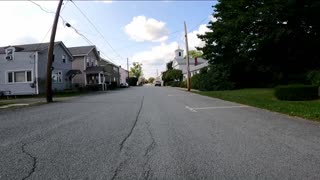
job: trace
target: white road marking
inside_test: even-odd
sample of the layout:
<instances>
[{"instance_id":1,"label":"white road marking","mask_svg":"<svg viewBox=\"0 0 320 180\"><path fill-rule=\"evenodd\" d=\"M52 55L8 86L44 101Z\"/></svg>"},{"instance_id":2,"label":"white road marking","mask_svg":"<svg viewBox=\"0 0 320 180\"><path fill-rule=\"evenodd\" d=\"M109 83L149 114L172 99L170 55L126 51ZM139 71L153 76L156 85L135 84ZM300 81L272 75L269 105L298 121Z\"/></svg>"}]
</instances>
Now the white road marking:
<instances>
[{"instance_id":1,"label":"white road marking","mask_svg":"<svg viewBox=\"0 0 320 180\"><path fill-rule=\"evenodd\" d=\"M27 106L30 104L10 104L8 105L0 106L0 110L1 109L17 106Z\"/></svg>"},{"instance_id":2,"label":"white road marking","mask_svg":"<svg viewBox=\"0 0 320 180\"><path fill-rule=\"evenodd\" d=\"M192 94L168 94L168 96L192 96Z\"/></svg>"},{"instance_id":3,"label":"white road marking","mask_svg":"<svg viewBox=\"0 0 320 180\"><path fill-rule=\"evenodd\" d=\"M184 107L192 112L198 112L192 108L188 106L186 106Z\"/></svg>"},{"instance_id":4,"label":"white road marking","mask_svg":"<svg viewBox=\"0 0 320 180\"><path fill-rule=\"evenodd\" d=\"M250 106L217 106L215 107L201 107L195 108L197 107L191 108L195 110L210 109L222 109L237 108L245 108Z\"/></svg>"}]
</instances>

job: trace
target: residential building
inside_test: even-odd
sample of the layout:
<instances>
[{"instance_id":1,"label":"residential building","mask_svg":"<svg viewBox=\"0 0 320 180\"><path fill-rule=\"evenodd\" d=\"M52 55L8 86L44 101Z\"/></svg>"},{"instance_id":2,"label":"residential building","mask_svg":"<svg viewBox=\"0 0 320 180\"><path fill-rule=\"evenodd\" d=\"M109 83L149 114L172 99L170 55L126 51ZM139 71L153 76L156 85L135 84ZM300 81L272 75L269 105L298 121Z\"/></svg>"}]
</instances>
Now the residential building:
<instances>
[{"instance_id":1,"label":"residential building","mask_svg":"<svg viewBox=\"0 0 320 180\"><path fill-rule=\"evenodd\" d=\"M179 49L175 50L175 56L173 60L173 68L181 70L183 74L183 79L186 79L187 77L187 62L185 58L184 59L184 54L183 52L184 50L177 48ZM200 68L201 69L208 66L208 61L202 58L196 58L190 57L189 60L189 64L190 72L191 76L200 72Z\"/></svg>"},{"instance_id":2,"label":"residential building","mask_svg":"<svg viewBox=\"0 0 320 180\"><path fill-rule=\"evenodd\" d=\"M106 73L105 83L114 87L118 87L120 84L120 76L119 67L110 61L107 60L103 58L100 59L102 60L98 62L98 65L104 68L104 69Z\"/></svg>"},{"instance_id":3,"label":"residential building","mask_svg":"<svg viewBox=\"0 0 320 180\"><path fill-rule=\"evenodd\" d=\"M40 94L45 92L47 61L49 43L37 43L39 44L34 44L12 45L4 47L0 47L0 91L4 91L8 94L15 95L27 95ZM52 71L52 87L54 91L61 91L71 87L71 81L74 76L75 71L72 71L72 62L73 58L70 52L63 43L62 41L54 43Z\"/></svg>"},{"instance_id":4,"label":"residential building","mask_svg":"<svg viewBox=\"0 0 320 180\"><path fill-rule=\"evenodd\" d=\"M127 79L129 74L129 72L120 66L119 66L120 80L120 84L122 84L127 83Z\"/></svg>"},{"instance_id":5,"label":"residential building","mask_svg":"<svg viewBox=\"0 0 320 180\"><path fill-rule=\"evenodd\" d=\"M72 47L68 48L72 55L74 60L72 62L72 69L78 69L81 71L81 75L77 75L72 79L72 83L74 87L96 86L98 86L102 89L104 90L106 86L105 81L106 81L106 77L108 74L105 69L104 67L99 66L99 62L101 61L100 54L96 47L97 46L80 46L78 47Z\"/></svg>"}]
</instances>

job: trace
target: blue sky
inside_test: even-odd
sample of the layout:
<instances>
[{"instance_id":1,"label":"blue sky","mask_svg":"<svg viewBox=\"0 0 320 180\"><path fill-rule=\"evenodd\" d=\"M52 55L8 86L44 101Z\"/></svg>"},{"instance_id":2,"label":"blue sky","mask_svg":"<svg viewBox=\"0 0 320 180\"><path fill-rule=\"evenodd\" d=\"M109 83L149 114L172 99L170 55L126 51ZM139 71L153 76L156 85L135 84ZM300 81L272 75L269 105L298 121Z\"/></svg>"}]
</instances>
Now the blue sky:
<instances>
[{"instance_id":1,"label":"blue sky","mask_svg":"<svg viewBox=\"0 0 320 180\"><path fill-rule=\"evenodd\" d=\"M208 31L205 26L211 19L213 1L114 1L110 2L94 1L75 1L75 3L80 9L92 22L102 35L102 37L75 6L72 2L66 0L61 16L81 33L87 37L92 43L96 45L103 55L109 58L115 63L126 67L126 58L128 57L131 63L135 61L143 63L144 76L148 77L156 75L156 68L160 72L165 69L165 63L173 59L174 50L179 46L184 49L183 30L183 21L187 21L189 42L191 49L202 43L196 36L196 34ZM0 13L1 17L6 17L3 24L9 24L6 28L0 30L0 46L25 43L36 43L49 41L49 33L47 33L52 24L54 14L44 12L35 4L29 1L18 1L10 2L0 1ZM60 19L56 40L62 40L68 47L86 45L90 44L70 28L65 27ZM55 11L57 5L57 1L44 2L40 1L33 1L48 11ZM112 49L108 44L112 45Z\"/></svg>"}]
</instances>

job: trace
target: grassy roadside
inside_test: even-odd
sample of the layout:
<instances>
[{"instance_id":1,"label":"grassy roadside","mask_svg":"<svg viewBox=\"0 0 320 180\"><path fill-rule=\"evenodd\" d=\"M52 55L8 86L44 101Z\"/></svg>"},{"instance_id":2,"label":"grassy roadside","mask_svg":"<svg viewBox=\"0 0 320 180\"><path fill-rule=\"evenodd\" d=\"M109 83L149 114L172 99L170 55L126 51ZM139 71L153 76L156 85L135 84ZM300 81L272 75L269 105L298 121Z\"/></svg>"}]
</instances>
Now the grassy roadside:
<instances>
[{"instance_id":1,"label":"grassy roadside","mask_svg":"<svg viewBox=\"0 0 320 180\"><path fill-rule=\"evenodd\" d=\"M16 102L14 101L9 101L3 100L5 101L0 100L0 106L9 105L9 104L13 104Z\"/></svg>"},{"instance_id":2,"label":"grassy roadside","mask_svg":"<svg viewBox=\"0 0 320 180\"><path fill-rule=\"evenodd\" d=\"M242 90L220 91L215 91L193 92L203 95L216 98L239 103L256 107L286 114L291 116L295 116L317 121L320 122L320 100L306 101L280 101L276 99L273 95L273 89L240 89Z\"/></svg>"}]
</instances>

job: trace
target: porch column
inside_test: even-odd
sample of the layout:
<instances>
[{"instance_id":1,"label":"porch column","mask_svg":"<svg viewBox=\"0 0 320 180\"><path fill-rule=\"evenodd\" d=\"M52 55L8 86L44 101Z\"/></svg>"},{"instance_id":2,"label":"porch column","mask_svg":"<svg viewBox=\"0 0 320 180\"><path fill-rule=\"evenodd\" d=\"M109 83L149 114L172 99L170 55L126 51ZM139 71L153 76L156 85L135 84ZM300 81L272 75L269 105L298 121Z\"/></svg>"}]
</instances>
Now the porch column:
<instances>
[{"instance_id":1,"label":"porch column","mask_svg":"<svg viewBox=\"0 0 320 180\"><path fill-rule=\"evenodd\" d=\"M99 72L98 77L98 83L101 84L101 74Z\"/></svg>"}]
</instances>

